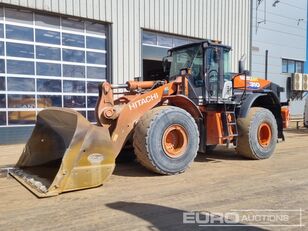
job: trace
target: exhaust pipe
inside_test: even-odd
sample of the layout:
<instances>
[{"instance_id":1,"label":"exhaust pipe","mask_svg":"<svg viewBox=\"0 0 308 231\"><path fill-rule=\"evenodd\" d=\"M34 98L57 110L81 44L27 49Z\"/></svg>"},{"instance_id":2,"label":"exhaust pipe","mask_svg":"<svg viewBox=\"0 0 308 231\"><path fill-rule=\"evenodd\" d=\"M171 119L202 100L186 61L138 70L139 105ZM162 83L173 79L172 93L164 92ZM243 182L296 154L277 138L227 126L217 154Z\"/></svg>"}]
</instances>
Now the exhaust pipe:
<instances>
[{"instance_id":1,"label":"exhaust pipe","mask_svg":"<svg viewBox=\"0 0 308 231\"><path fill-rule=\"evenodd\" d=\"M21 156L13 170L9 171L11 175L32 192L39 197L45 197L54 196L64 192L94 187L100 186L107 180L114 170L115 164L115 155L109 132L107 128L94 125L90 123L79 113L71 109L63 108L50 108L42 111L38 114L36 125L31 136L24 149Z\"/></svg>"}]
</instances>

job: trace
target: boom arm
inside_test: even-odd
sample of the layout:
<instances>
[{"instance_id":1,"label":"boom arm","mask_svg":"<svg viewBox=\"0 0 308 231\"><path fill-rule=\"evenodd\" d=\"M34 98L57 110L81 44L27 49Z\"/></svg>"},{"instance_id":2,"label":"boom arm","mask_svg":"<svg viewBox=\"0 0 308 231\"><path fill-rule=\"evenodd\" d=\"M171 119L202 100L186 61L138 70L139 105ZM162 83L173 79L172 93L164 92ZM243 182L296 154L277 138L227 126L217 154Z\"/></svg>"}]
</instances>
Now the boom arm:
<instances>
[{"instance_id":1,"label":"boom arm","mask_svg":"<svg viewBox=\"0 0 308 231\"><path fill-rule=\"evenodd\" d=\"M128 94L114 101L113 96L112 86L108 82L104 82L99 88L99 98L97 102L96 109L96 115L98 124L104 127L108 127L113 145L115 155L119 155L118 154L127 140L134 127L134 126L143 114L162 102L164 98L169 96L173 94L177 91L178 85L182 83L178 81L174 81L163 85L153 90L147 92L143 94L138 94L132 95ZM137 82L136 84L132 84L132 86L138 86Z\"/></svg>"}]
</instances>

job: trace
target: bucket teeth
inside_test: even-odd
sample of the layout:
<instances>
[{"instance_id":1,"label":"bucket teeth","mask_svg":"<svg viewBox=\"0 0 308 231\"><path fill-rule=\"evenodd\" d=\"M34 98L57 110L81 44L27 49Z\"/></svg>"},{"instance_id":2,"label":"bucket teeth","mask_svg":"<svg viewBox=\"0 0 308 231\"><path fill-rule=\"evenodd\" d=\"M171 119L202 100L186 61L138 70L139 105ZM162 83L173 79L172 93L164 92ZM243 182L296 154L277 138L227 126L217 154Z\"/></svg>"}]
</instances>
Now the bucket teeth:
<instances>
[{"instance_id":1,"label":"bucket teeth","mask_svg":"<svg viewBox=\"0 0 308 231\"><path fill-rule=\"evenodd\" d=\"M22 176L23 172L22 170L18 169L14 171L15 174L19 176Z\"/></svg>"},{"instance_id":2,"label":"bucket teeth","mask_svg":"<svg viewBox=\"0 0 308 231\"><path fill-rule=\"evenodd\" d=\"M21 169L15 168L12 172L19 177L25 182L33 188L43 193L47 193L48 189L47 188L37 176L33 175L31 175L27 173Z\"/></svg>"}]
</instances>

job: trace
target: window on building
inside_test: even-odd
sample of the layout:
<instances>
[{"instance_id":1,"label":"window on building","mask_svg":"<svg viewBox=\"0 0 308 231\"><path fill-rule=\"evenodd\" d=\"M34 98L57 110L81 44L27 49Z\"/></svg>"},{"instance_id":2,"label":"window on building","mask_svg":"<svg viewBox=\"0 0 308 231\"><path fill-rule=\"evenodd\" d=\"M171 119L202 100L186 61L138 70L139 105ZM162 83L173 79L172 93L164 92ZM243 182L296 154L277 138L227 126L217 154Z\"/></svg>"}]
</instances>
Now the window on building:
<instances>
[{"instance_id":1,"label":"window on building","mask_svg":"<svg viewBox=\"0 0 308 231\"><path fill-rule=\"evenodd\" d=\"M304 63L302 62L297 61L296 64L295 68L296 72L301 73L303 73L303 69L304 71L303 67Z\"/></svg>"},{"instance_id":2,"label":"window on building","mask_svg":"<svg viewBox=\"0 0 308 231\"><path fill-rule=\"evenodd\" d=\"M40 14L35 12L4 7L0 7L0 15L5 14L6 17L1 17L0 31L0 127L15 125L33 125L37 114L42 108L53 106L74 108L87 117L91 122L95 122L94 109L98 91L97 85L107 78L108 59L107 44L107 28L105 24L79 19L60 17Z\"/></svg>"},{"instance_id":3,"label":"window on building","mask_svg":"<svg viewBox=\"0 0 308 231\"><path fill-rule=\"evenodd\" d=\"M303 73L304 67L303 69L304 63L305 62L301 61L288 59L282 59L282 73L293 73L297 72L299 73Z\"/></svg>"}]
</instances>

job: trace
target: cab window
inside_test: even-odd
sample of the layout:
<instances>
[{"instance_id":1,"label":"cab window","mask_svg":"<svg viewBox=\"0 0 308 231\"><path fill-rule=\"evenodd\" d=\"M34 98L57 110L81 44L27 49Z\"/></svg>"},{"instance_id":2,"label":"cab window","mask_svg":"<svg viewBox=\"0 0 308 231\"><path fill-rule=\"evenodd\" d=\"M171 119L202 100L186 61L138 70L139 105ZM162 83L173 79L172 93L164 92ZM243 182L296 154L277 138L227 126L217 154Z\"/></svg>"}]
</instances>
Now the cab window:
<instances>
[{"instance_id":1,"label":"cab window","mask_svg":"<svg viewBox=\"0 0 308 231\"><path fill-rule=\"evenodd\" d=\"M203 57L202 48L200 47L198 52L194 58L192 63L191 70L191 76L193 77L195 85L198 87L203 86L202 76L203 74L202 67Z\"/></svg>"}]
</instances>

